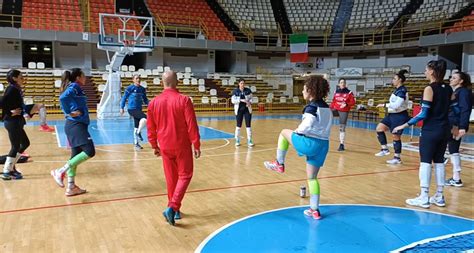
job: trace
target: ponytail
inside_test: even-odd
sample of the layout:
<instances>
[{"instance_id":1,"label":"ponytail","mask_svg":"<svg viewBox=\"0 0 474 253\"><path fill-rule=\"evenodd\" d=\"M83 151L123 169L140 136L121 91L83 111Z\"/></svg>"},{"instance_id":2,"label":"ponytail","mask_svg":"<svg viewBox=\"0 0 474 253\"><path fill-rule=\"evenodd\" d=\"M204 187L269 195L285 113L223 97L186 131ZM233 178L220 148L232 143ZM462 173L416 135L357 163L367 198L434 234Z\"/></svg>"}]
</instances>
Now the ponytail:
<instances>
[{"instance_id":1,"label":"ponytail","mask_svg":"<svg viewBox=\"0 0 474 253\"><path fill-rule=\"evenodd\" d=\"M406 80L405 74L409 72L405 69L401 69L397 74L394 75L398 76L402 83L404 83Z\"/></svg>"},{"instance_id":2,"label":"ponytail","mask_svg":"<svg viewBox=\"0 0 474 253\"><path fill-rule=\"evenodd\" d=\"M78 77L79 77L84 74L82 70L79 68L72 68L69 72L69 70L64 71L61 80L62 81L60 90L61 94L66 88L68 84L72 82L76 82Z\"/></svg>"},{"instance_id":3,"label":"ponytail","mask_svg":"<svg viewBox=\"0 0 474 253\"><path fill-rule=\"evenodd\" d=\"M439 59L441 60L433 60L429 62L428 61L427 67L432 70L433 70L433 76L436 80L438 82L442 82L446 73L446 70L447 64L445 60Z\"/></svg>"}]
</instances>

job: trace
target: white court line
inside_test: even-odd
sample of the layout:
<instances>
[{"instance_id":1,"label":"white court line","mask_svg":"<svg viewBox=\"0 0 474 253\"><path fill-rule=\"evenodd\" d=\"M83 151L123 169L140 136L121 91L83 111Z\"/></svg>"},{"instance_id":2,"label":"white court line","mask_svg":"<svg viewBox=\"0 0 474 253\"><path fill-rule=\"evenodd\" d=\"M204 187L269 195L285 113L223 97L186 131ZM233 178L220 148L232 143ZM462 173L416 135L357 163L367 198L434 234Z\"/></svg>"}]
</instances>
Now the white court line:
<instances>
[{"instance_id":1,"label":"white court line","mask_svg":"<svg viewBox=\"0 0 474 253\"><path fill-rule=\"evenodd\" d=\"M99 150L104 152L117 153L148 153L152 154L155 152L151 151L127 151L113 150L98 148L96 146L96 150ZM215 147L204 149L200 150L202 151L205 151L219 149L225 147L230 144L230 141L227 139L223 139L227 142L225 144ZM126 144L114 144L117 145L128 145Z\"/></svg>"},{"instance_id":2,"label":"white court line","mask_svg":"<svg viewBox=\"0 0 474 253\"><path fill-rule=\"evenodd\" d=\"M60 142L60 140L58 130L56 125L54 125L55 131L57 142L59 148L62 148Z\"/></svg>"},{"instance_id":3,"label":"white court line","mask_svg":"<svg viewBox=\"0 0 474 253\"><path fill-rule=\"evenodd\" d=\"M297 208L304 207L308 207L308 205L302 205L298 206L295 206L276 209L266 211L251 215L247 216L225 225L218 229L212 233L202 241L200 245L196 248L195 253L200 253L202 250L211 239L224 230L229 227L242 221L261 215L273 212L284 210ZM396 209L403 209L412 211L416 211L430 213L447 216L457 218L463 219L469 221L474 221L473 219L469 219L464 217L453 215L440 213L431 211L414 209L403 207L388 206L380 205L355 204L323 204L319 206L361 206L378 207L382 207Z\"/></svg>"},{"instance_id":4,"label":"white court line","mask_svg":"<svg viewBox=\"0 0 474 253\"><path fill-rule=\"evenodd\" d=\"M439 241L445 239L457 236L460 236L469 234L474 233L474 230L470 230L466 231L457 233L449 234L437 237L429 238L415 242L412 243L406 246L390 251L392 253L397 253L408 249L413 248L419 245L424 244L435 241Z\"/></svg>"}]
</instances>

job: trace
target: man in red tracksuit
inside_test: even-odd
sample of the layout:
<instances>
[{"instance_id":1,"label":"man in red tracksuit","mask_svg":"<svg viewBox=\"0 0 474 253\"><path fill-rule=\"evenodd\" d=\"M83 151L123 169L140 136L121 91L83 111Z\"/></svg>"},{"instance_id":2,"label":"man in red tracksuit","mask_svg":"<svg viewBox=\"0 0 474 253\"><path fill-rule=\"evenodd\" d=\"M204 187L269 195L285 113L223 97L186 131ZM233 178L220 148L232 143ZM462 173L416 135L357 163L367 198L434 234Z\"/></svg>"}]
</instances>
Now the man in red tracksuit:
<instances>
[{"instance_id":1,"label":"man in red tracksuit","mask_svg":"<svg viewBox=\"0 0 474 253\"><path fill-rule=\"evenodd\" d=\"M181 218L180 212L181 202L193 175L193 151L192 146L194 146L194 157L199 158L201 153L200 150L200 137L194 109L190 98L184 95L180 94L176 88L177 84L177 77L175 72L171 71L166 71L162 77L164 88L162 94L157 96L149 103L147 117L148 140L154 150L156 156L162 156L163 164L167 186L168 196L168 206L163 213L169 224L174 225L176 220Z\"/></svg>"}]
</instances>

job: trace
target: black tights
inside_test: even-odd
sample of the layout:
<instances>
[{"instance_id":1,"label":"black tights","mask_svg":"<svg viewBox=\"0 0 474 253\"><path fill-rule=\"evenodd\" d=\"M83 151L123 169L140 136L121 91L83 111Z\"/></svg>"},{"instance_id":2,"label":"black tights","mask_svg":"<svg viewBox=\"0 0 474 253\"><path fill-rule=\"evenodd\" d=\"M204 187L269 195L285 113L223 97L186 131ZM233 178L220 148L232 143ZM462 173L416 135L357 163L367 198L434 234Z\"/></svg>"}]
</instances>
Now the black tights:
<instances>
[{"instance_id":1,"label":"black tights","mask_svg":"<svg viewBox=\"0 0 474 253\"><path fill-rule=\"evenodd\" d=\"M30 142L26 133L24 130L24 121L23 117L19 118L20 117L11 119L4 121L4 125L8 132L9 139L11 144L11 148L8 154L9 157L16 157L17 153L22 153L30 146Z\"/></svg>"}]
</instances>

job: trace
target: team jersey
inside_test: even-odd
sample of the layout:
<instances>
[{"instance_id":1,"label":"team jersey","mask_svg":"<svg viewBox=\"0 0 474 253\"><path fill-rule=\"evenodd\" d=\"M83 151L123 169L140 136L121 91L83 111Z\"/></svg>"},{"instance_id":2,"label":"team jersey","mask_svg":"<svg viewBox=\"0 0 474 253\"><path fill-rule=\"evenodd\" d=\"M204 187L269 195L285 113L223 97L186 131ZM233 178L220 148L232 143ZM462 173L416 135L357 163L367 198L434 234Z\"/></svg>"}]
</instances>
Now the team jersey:
<instances>
[{"instance_id":1,"label":"team jersey","mask_svg":"<svg viewBox=\"0 0 474 253\"><path fill-rule=\"evenodd\" d=\"M330 108L338 111L345 112L346 112L350 111L351 107L355 105L356 101L352 92L347 88L340 89L339 86L335 91L333 99L331 103Z\"/></svg>"},{"instance_id":2,"label":"team jersey","mask_svg":"<svg viewBox=\"0 0 474 253\"><path fill-rule=\"evenodd\" d=\"M61 107L65 115L67 120L75 121L84 123L89 125L90 121L89 114L87 104L87 97L82 89L78 83L72 82L68 86L59 97ZM80 111L82 115L75 117L68 115L74 111Z\"/></svg>"},{"instance_id":3,"label":"team jersey","mask_svg":"<svg viewBox=\"0 0 474 253\"><path fill-rule=\"evenodd\" d=\"M321 100L310 102L303 110L302 121L298 127L295 131L298 134L304 135L308 137L316 138L325 140L329 139L331 124L332 126L332 112L329 107L327 103Z\"/></svg>"},{"instance_id":4,"label":"team jersey","mask_svg":"<svg viewBox=\"0 0 474 253\"><path fill-rule=\"evenodd\" d=\"M137 110L135 109L141 110L143 104L147 105L149 101L148 100L146 94L146 88L142 86L139 86L132 84L126 88L120 104L121 109L124 109L126 101L127 102L128 100L128 102L127 106L128 110Z\"/></svg>"},{"instance_id":5,"label":"team jersey","mask_svg":"<svg viewBox=\"0 0 474 253\"><path fill-rule=\"evenodd\" d=\"M386 103L386 107L388 108L388 113L399 113L407 110L408 108L408 103L409 99L408 92L406 87L402 85L402 86L398 87L391 95L389 99L389 103Z\"/></svg>"}]
</instances>

